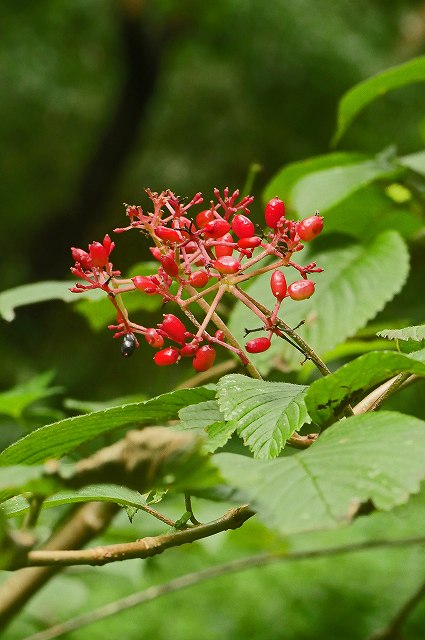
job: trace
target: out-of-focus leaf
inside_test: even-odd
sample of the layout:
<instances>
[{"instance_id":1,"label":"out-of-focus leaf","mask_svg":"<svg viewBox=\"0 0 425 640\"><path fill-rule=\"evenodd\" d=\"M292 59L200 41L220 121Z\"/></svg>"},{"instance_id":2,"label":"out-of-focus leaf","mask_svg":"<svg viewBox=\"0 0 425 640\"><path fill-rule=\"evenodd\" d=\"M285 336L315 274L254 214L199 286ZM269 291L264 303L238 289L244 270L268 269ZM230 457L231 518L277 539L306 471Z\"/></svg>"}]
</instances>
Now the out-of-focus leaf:
<instances>
[{"instance_id":1,"label":"out-of-focus leaf","mask_svg":"<svg viewBox=\"0 0 425 640\"><path fill-rule=\"evenodd\" d=\"M425 151L421 151L416 153L405 156L399 158L399 163L408 168L409 168L425 177Z\"/></svg>"},{"instance_id":2,"label":"out-of-focus leaf","mask_svg":"<svg viewBox=\"0 0 425 640\"><path fill-rule=\"evenodd\" d=\"M0 413L8 415L16 419L21 417L24 410L34 402L59 393L62 391L62 387L49 387L54 375L53 371L44 373L33 377L29 380L7 391L0 393Z\"/></svg>"},{"instance_id":3,"label":"out-of-focus leaf","mask_svg":"<svg viewBox=\"0 0 425 640\"><path fill-rule=\"evenodd\" d=\"M337 127L333 139L333 145L337 143L346 131L353 120L366 106L375 100L383 96L390 91L409 84L425 81L425 55L412 60L379 73L364 81L356 85L347 92L343 96L339 103L337 121Z\"/></svg>"}]
</instances>

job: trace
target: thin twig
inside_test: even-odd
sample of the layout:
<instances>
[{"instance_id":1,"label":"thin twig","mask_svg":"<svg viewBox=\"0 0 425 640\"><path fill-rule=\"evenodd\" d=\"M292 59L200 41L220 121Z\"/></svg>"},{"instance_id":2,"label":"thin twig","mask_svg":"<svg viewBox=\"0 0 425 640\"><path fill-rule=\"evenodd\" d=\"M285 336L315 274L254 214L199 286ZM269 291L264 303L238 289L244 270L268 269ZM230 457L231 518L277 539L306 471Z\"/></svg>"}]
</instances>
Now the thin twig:
<instances>
[{"instance_id":1,"label":"thin twig","mask_svg":"<svg viewBox=\"0 0 425 640\"><path fill-rule=\"evenodd\" d=\"M231 529L239 528L245 521L254 515L253 511L247 505L228 510L222 517L211 522L186 529L154 537L147 537L134 542L102 546L80 550L36 550L28 552L28 566L50 566L91 565L103 565L113 562L137 558L141 559L154 556L169 548L183 545Z\"/></svg>"},{"instance_id":2,"label":"thin twig","mask_svg":"<svg viewBox=\"0 0 425 640\"><path fill-rule=\"evenodd\" d=\"M87 626L123 611L156 599L160 597L214 578L268 565L273 563L285 561L289 562L322 557L327 557L385 547L393 547L424 544L425 537L412 539L400 540L368 541L349 545L308 551L268 553L260 554L246 558L239 559L178 577L164 584L150 587L140 592L135 593L42 631L27 637L23 640L52 640L65 634Z\"/></svg>"}]
</instances>

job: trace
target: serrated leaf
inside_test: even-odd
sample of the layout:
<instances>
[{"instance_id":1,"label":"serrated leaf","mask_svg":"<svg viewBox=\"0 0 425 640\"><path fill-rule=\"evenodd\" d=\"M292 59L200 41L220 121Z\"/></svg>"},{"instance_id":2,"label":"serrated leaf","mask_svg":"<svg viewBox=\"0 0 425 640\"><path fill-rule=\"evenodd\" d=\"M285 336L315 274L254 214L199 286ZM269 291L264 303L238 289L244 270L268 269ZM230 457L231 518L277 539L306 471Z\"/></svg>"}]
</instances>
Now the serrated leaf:
<instances>
[{"instance_id":1,"label":"serrated leaf","mask_svg":"<svg viewBox=\"0 0 425 640\"><path fill-rule=\"evenodd\" d=\"M15 317L15 311L17 307L57 299L66 302L75 301L77 295L69 291L69 287L73 286L74 283L70 281L45 281L16 287L0 293L0 316L7 321L12 321ZM78 294L91 299L99 296L99 292L89 291L83 294Z\"/></svg>"},{"instance_id":2,"label":"serrated leaf","mask_svg":"<svg viewBox=\"0 0 425 640\"><path fill-rule=\"evenodd\" d=\"M0 393L0 413L8 415L14 418L19 418L25 409L34 402L56 394L62 391L62 387L49 387L54 376L54 372L46 372L33 377L29 380L14 387L7 391Z\"/></svg>"},{"instance_id":3,"label":"serrated leaf","mask_svg":"<svg viewBox=\"0 0 425 640\"><path fill-rule=\"evenodd\" d=\"M231 374L224 377L219 381L217 395L219 407L227 420L237 422L237 431L245 443L257 458L266 459L276 457L284 446L287 439L304 424L310 422L305 405L304 398L306 387L294 384L256 380L237 374Z\"/></svg>"},{"instance_id":4,"label":"serrated leaf","mask_svg":"<svg viewBox=\"0 0 425 640\"><path fill-rule=\"evenodd\" d=\"M57 459L97 436L108 432L119 427L142 424L148 422L153 423L175 417L181 408L189 404L201 402L214 396L214 391L205 387L200 387L195 389L183 389L164 394L144 402L115 407L105 410L66 419L37 429L11 445L0 454L0 466L5 466L17 464L37 464L49 459ZM9 496L0 491L0 499Z\"/></svg>"},{"instance_id":5,"label":"serrated leaf","mask_svg":"<svg viewBox=\"0 0 425 640\"><path fill-rule=\"evenodd\" d=\"M405 341L412 340L418 342L425 340L425 325L419 325L415 326L411 326L398 329L388 329L377 332L377 335L390 340L401 340Z\"/></svg>"},{"instance_id":6,"label":"serrated leaf","mask_svg":"<svg viewBox=\"0 0 425 640\"><path fill-rule=\"evenodd\" d=\"M315 423L321 426L325 426L342 415L348 404L353 404L366 395L369 390L399 373L413 373L419 376L425 376L425 349L414 354L408 355L393 351L384 351L368 353L344 365L334 373L313 382L308 389L305 400L310 416Z\"/></svg>"},{"instance_id":7,"label":"serrated leaf","mask_svg":"<svg viewBox=\"0 0 425 640\"><path fill-rule=\"evenodd\" d=\"M338 105L337 127L332 142L333 146L337 143L346 131L353 120L366 106L375 100L384 96L387 92L409 84L425 81L425 56L421 56L400 65L393 67L375 75L368 79L356 85L344 94Z\"/></svg>"},{"instance_id":8,"label":"serrated leaf","mask_svg":"<svg viewBox=\"0 0 425 640\"><path fill-rule=\"evenodd\" d=\"M296 330L319 355L332 349L354 334L378 313L401 289L408 275L409 258L406 246L400 235L393 231L386 231L375 238L370 245L352 244L342 248L337 247L322 253L308 255L308 261L314 260L325 270L311 279L316 282L316 292L310 299L302 301L285 300L279 314L289 326L295 327L304 319L306 324ZM274 358L281 357L288 368L300 368L302 356L291 346L275 338L268 352L251 357L261 372L266 374L272 367ZM244 328L255 326L255 316L243 305L238 302L230 318L230 329L237 339L242 343ZM249 294L271 310L276 302L269 288L270 274L265 274L256 278L246 289ZM285 272L288 282L297 279L289 267Z\"/></svg>"},{"instance_id":9,"label":"serrated leaf","mask_svg":"<svg viewBox=\"0 0 425 640\"><path fill-rule=\"evenodd\" d=\"M198 404L185 407L179 411L179 415L181 422L175 427L179 430L192 431L206 436L205 449L212 453L225 445L238 426L234 421L226 422L216 400L210 400Z\"/></svg>"},{"instance_id":10,"label":"serrated leaf","mask_svg":"<svg viewBox=\"0 0 425 640\"><path fill-rule=\"evenodd\" d=\"M346 419L327 429L309 449L289 457L267 462L231 454L219 454L215 456L215 461L226 481L241 492L244 498L248 500L265 524L285 535L318 529L336 528L346 524L353 518L362 504L371 501L377 509L388 510L407 501L410 495L419 491L420 483L425 476L425 423L413 417L393 412L380 411Z\"/></svg>"}]
</instances>

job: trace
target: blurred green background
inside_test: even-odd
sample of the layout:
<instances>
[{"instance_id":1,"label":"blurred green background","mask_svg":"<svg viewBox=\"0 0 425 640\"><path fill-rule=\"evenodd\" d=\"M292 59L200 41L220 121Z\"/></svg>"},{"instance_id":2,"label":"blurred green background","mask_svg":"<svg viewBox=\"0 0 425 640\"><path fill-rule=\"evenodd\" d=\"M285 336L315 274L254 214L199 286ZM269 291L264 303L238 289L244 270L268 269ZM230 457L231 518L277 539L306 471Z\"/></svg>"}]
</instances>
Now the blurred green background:
<instances>
[{"instance_id":1,"label":"blurred green background","mask_svg":"<svg viewBox=\"0 0 425 640\"><path fill-rule=\"evenodd\" d=\"M261 191L284 164L328 152L339 98L354 84L379 71L425 52L425 5L423 0L339 0L214 0L59 0L3 0L0 4L0 144L1 260L2 290L41 280L63 280L69 277L70 246L82 247L125 223L123 202L146 204L144 188L171 189L186 197L200 190L208 201L214 187L242 187L253 162L262 166L254 185L253 218L261 221ZM195 592L185 592L151 606L150 613L127 614L125 619L71 637L114 638L125 629L126 638L138 638L141 616L149 637L247 638L366 638L408 594L423 570L423 554L398 550L383 555L355 557L264 569L196 588L197 606L191 609ZM68 397L101 402L129 394L151 395L166 391L185 376L181 369L155 370L146 349L130 360L124 360L106 328L94 333L76 307L55 301L18 309L14 323L1 322L1 388L5 390L49 370ZM393 92L367 109L356 121L340 143L338 149L376 153L394 144L401 155L421 150L425 140L424 87L417 85ZM72 573L59 579L70 600L58 602L53 620L75 614L84 602L89 608L140 587L140 564L92 571L81 581ZM168 577L170 561L178 573L263 547L267 533L250 525L236 544L233 533L226 543L212 542L186 553L183 549L147 564L143 578L148 584ZM120 237L114 257L123 270L151 256L137 234ZM11 637L15 638L51 620L46 612L52 589ZM425 613L422 607L412 619L408 638L422 638L421 625ZM10 429L23 433L29 425L6 420L3 442L8 441ZM109 535L135 537L124 520ZM62 400L49 399L50 417L61 416ZM155 324L162 310L147 314L146 324ZM47 410L41 406L39 421L46 421Z\"/></svg>"},{"instance_id":2,"label":"blurred green background","mask_svg":"<svg viewBox=\"0 0 425 640\"><path fill-rule=\"evenodd\" d=\"M201 189L207 201L214 187L242 187L252 162L263 166L254 186L254 218L261 219L261 191L276 171L286 163L328 152L339 97L354 83L424 51L424 3L408 0L341 2L218 0L213 3L199 1L71 0L33 2L5 0L0 4L0 77L3 90L0 105L2 244L1 259L2 289L46 279L61 280L70 277L70 246L84 246L125 223L123 203L146 203L145 187L160 190L167 187L186 197ZM56 381L78 397L101 400L139 391L154 393L171 388L175 369L141 377L142 372L152 373L150 354L123 361L106 328L94 335L85 320L61 302L19 308L16 321L8 325L2 322L0 383L3 389L47 369L56 369ZM421 149L418 137L418 108L425 93L421 84L391 93L360 116L338 147L375 153L394 143L401 155ZM148 257L147 248L136 234L120 237L114 260L123 269Z\"/></svg>"}]
</instances>

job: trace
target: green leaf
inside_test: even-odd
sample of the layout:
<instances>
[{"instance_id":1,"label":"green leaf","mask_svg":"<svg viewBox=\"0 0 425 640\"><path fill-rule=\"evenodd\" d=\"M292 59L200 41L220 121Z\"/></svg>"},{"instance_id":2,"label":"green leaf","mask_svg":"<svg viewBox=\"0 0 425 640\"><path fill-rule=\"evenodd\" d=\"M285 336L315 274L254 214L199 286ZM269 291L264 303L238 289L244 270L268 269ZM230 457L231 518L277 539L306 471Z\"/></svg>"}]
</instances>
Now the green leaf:
<instances>
[{"instance_id":1,"label":"green leaf","mask_svg":"<svg viewBox=\"0 0 425 640\"><path fill-rule=\"evenodd\" d=\"M370 245L351 244L342 248L337 247L316 255L308 253L308 261L315 260L325 271L311 278L316 282L316 292L310 299L296 302L289 299L284 301L280 314L287 324L295 328L303 319L306 323L297 331L320 355L334 348L348 337L353 335L380 311L401 289L408 275L409 257L405 243L396 232L386 231L373 240ZM301 355L291 346L275 338L270 349L263 354L253 355L253 360L264 374L272 368L274 358L281 357L285 366L294 369L301 367ZM230 329L239 341L243 341L244 327L256 326L255 316L243 304L237 304L230 318ZM269 287L270 273L256 278L246 289L249 294L270 309L274 307L275 301ZM296 280L296 274L288 267L287 281Z\"/></svg>"},{"instance_id":2,"label":"green leaf","mask_svg":"<svg viewBox=\"0 0 425 640\"><path fill-rule=\"evenodd\" d=\"M43 495L51 493L58 489L58 482L54 480L49 480L49 470L43 465L12 465L0 469L0 490L10 490L16 493L20 493L24 490L29 490Z\"/></svg>"},{"instance_id":3,"label":"green leaf","mask_svg":"<svg viewBox=\"0 0 425 640\"><path fill-rule=\"evenodd\" d=\"M384 351L368 353L344 365L334 373L313 382L308 390L305 400L310 416L315 423L321 426L325 426L337 418L342 416L347 405L355 403L362 397L366 395L369 390L399 373L408 372L421 376L425 376L425 349L414 354L408 355L392 351Z\"/></svg>"},{"instance_id":4,"label":"green leaf","mask_svg":"<svg viewBox=\"0 0 425 640\"><path fill-rule=\"evenodd\" d=\"M400 329L387 329L377 332L377 335L390 340L401 340L406 341L411 340L419 342L425 340L425 325L418 325L414 326L405 327Z\"/></svg>"},{"instance_id":5,"label":"green leaf","mask_svg":"<svg viewBox=\"0 0 425 640\"><path fill-rule=\"evenodd\" d=\"M85 502L98 501L112 502L124 506L134 507L139 509L146 505L146 501L140 493L126 487L112 484L101 484L97 485L88 485L78 490L72 491L61 491L52 496L48 497L43 503L43 509L60 506L66 504ZM27 500L24 496L18 496L8 499L2 504L2 508L7 517L15 517L26 513L29 509L29 504Z\"/></svg>"},{"instance_id":6,"label":"green leaf","mask_svg":"<svg viewBox=\"0 0 425 640\"><path fill-rule=\"evenodd\" d=\"M255 380L239 374L231 374L223 377L219 382L217 395L219 406L224 415L225 419L237 422L237 430L244 442L257 458L266 459L276 457L284 446L287 439L304 424L310 422L305 405L304 398L306 387L293 384Z\"/></svg>"},{"instance_id":7,"label":"green leaf","mask_svg":"<svg viewBox=\"0 0 425 640\"><path fill-rule=\"evenodd\" d=\"M0 316L7 321L12 321L15 317L15 310L17 307L57 299L67 302L75 301L77 297L76 294L70 292L69 289L74 283L70 281L45 281L16 287L0 293ZM80 295L91 298L98 296L99 292L94 292L90 291Z\"/></svg>"},{"instance_id":8,"label":"green leaf","mask_svg":"<svg viewBox=\"0 0 425 640\"><path fill-rule=\"evenodd\" d=\"M405 156L399 158L399 163L404 166L424 176L425 176L425 151L421 151L416 153Z\"/></svg>"},{"instance_id":9,"label":"green leaf","mask_svg":"<svg viewBox=\"0 0 425 640\"><path fill-rule=\"evenodd\" d=\"M332 141L332 145L336 144L344 134L355 117L370 103L386 94L387 92L409 84L425 81L425 55L384 71L358 84L345 93L339 103L337 121L337 127Z\"/></svg>"},{"instance_id":10,"label":"green leaf","mask_svg":"<svg viewBox=\"0 0 425 640\"><path fill-rule=\"evenodd\" d=\"M47 372L33 377L24 383L18 385L7 391L0 393L0 413L8 415L16 419L21 417L24 410L34 402L58 393L63 389L59 387L49 387L54 376L54 372Z\"/></svg>"},{"instance_id":11,"label":"green leaf","mask_svg":"<svg viewBox=\"0 0 425 640\"><path fill-rule=\"evenodd\" d=\"M181 421L176 427L176 429L185 431L187 430L196 432L206 436L207 440L205 446L206 450L212 453L225 445L237 427L237 422L225 422L223 413L219 409L218 404L216 400L209 400L198 404L185 407L179 411L179 416Z\"/></svg>"},{"instance_id":12,"label":"green leaf","mask_svg":"<svg viewBox=\"0 0 425 640\"><path fill-rule=\"evenodd\" d=\"M413 417L393 412L382 411L349 418L327 429L309 449L288 457L266 462L232 454L217 454L214 459L226 481L241 492L244 499L248 499L265 524L286 535L317 529L337 528L348 523L355 515L362 504L371 501L377 509L388 510L407 501L410 494L419 492L420 481L425 477L425 423Z\"/></svg>"},{"instance_id":13,"label":"green leaf","mask_svg":"<svg viewBox=\"0 0 425 640\"><path fill-rule=\"evenodd\" d=\"M335 152L332 153L314 157L286 165L274 176L268 184L263 194L263 201L265 205L271 199L278 196L283 199L290 209L294 208L292 196L292 191L295 185L303 178L321 171L363 162L370 159L364 154L348 152ZM320 208L316 205L314 209Z\"/></svg>"},{"instance_id":14,"label":"green leaf","mask_svg":"<svg viewBox=\"0 0 425 640\"><path fill-rule=\"evenodd\" d=\"M131 404L66 419L37 429L11 445L0 454L0 466L19 464L37 464L49 459L59 458L85 442L119 427L142 424L148 422L153 423L175 417L181 408L189 404L201 402L214 396L214 391L206 387L201 387L194 389L183 389L164 394L144 402ZM4 492L0 492L0 497L5 498Z\"/></svg>"}]
</instances>

